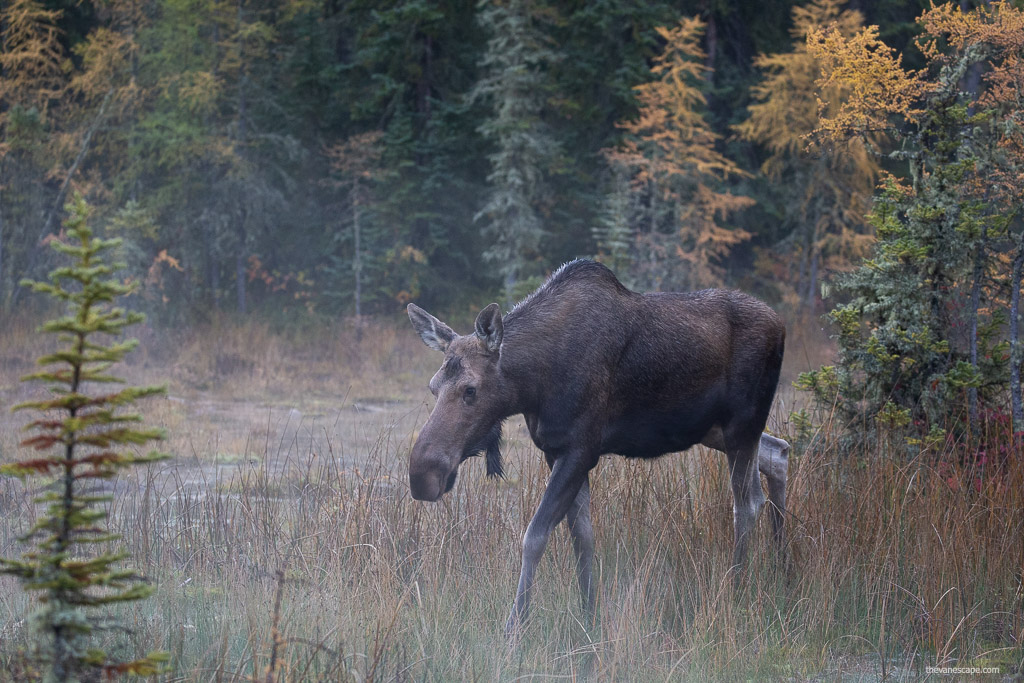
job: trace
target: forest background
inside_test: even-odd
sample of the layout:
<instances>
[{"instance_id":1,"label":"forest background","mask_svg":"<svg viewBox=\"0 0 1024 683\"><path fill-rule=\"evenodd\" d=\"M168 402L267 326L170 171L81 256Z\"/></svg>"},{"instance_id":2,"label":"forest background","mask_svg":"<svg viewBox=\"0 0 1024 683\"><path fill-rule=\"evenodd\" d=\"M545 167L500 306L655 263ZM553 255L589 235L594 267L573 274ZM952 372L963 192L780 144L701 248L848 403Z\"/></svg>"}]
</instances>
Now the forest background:
<instances>
[{"instance_id":1,"label":"forest background","mask_svg":"<svg viewBox=\"0 0 1024 683\"><path fill-rule=\"evenodd\" d=\"M806 58L805 32L839 19L845 31L877 23L881 40L902 53L908 69L925 65L913 40L925 2L817 2L802 8L790 0L747 2L547 2L268 0L5 0L0 16L0 308L10 313L31 295L17 284L52 268L45 242L59 231L71 189L84 194L108 235L126 239L127 276L142 285L135 305L159 325L204 321L222 311L343 316L396 313L412 298L430 308L461 313L495 298L512 302L568 258L598 255L637 289L692 288L724 284L748 290L792 313L820 310L821 281L859 262L874 232L865 219L882 161L867 154L847 155L843 164L807 147L818 120L814 62ZM782 72L791 75L782 89L765 80ZM906 164L891 163L896 176L907 175Z\"/></svg>"},{"instance_id":2,"label":"forest background","mask_svg":"<svg viewBox=\"0 0 1024 683\"><path fill-rule=\"evenodd\" d=\"M820 337L799 381L819 405L870 432L875 417L940 438L950 417L976 435L983 417L996 417L1023 433L1019 299L1024 271L1024 125L1023 13L1012 3L921 5L917 3L687 3L506 1L459 3L280 0L109 0L98 2L11 0L0 13L0 309L13 312L27 296L18 281L47 272L46 243L59 234L63 207L72 192L85 197L105 235L124 239L125 280L156 327L180 327L259 312L282 330L294 323L395 315L410 299L459 321L495 298L510 307L568 259L589 255L605 262L634 290L685 290L726 285L753 292L784 312L799 337L828 306L838 349L837 365L811 369L830 356Z\"/></svg>"}]
</instances>

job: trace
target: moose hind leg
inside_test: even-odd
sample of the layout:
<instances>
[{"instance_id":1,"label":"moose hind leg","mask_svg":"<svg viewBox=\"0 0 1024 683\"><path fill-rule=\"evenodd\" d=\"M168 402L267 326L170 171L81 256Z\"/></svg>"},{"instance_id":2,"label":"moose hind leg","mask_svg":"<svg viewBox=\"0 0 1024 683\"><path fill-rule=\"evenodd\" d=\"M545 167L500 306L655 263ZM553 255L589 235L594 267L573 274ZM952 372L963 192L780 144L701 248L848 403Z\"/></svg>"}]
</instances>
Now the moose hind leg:
<instances>
[{"instance_id":1,"label":"moose hind leg","mask_svg":"<svg viewBox=\"0 0 1024 683\"><path fill-rule=\"evenodd\" d=\"M592 576L592 566L594 543L594 535L590 513L589 476L583 483L566 515L566 520L572 539L577 565L577 570L584 613L588 620L593 618L596 599L596 590Z\"/></svg>"},{"instance_id":2,"label":"moose hind leg","mask_svg":"<svg viewBox=\"0 0 1024 683\"><path fill-rule=\"evenodd\" d=\"M786 493L788 469L788 458L791 448L790 444L785 440L766 434L761 434L758 453L758 468L767 477L768 487L769 514L776 546L778 553L785 553L785 536L784 523L786 511Z\"/></svg>"},{"instance_id":3,"label":"moose hind leg","mask_svg":"<svg viewBox=\"0 0 1024 683\"><path fill-rule=\"evenodd\" d=\"M761 484L756 459L758 440L739 444L730 444L727 454L730 468L731 486L733 495L734 527L734 546L733 569L737 574L745 568L747 558L749 541L758 516L766 500Z\"/></svg>"}]
</instances>

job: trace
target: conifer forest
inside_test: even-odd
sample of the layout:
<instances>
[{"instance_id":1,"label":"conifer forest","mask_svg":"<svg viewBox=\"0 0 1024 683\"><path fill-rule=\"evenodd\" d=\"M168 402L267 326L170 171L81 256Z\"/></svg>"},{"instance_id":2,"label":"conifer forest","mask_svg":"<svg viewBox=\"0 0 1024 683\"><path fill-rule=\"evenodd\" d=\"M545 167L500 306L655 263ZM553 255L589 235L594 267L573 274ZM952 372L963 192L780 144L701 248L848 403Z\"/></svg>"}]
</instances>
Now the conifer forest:
<instances>
[{"instance_id":1,"label":"conifer forest","mask_svg":"<svg viewBox=\"0 0 1024 683\"><path fill-rule=\"evenodd\" d=\"M167 681L586 680L921 680L952 674L996 681L1024 677L1024 311L1024 2L1007 0L0 0L0 680L90 680L132 673ZM556 533L539 567L534 614L514 643L501 631L519 571L522 537L549 474L521 419L505 423L505 477L488 478L472 457L442 504L410 499L408 455L433 405L427 384L441 362L408 325L406 305L416 303L464 333L491 301L506 313L574 258L599 260L633 291L743 290L769 304L787 323L786 355L768 432L790 442L786 562L777 561L762 520L747 573L732 588L732 511L726 458L703 448L646 462L604 457L592 473L597 618L580 612L571 542Z\"/></svg>"}]
</instances>

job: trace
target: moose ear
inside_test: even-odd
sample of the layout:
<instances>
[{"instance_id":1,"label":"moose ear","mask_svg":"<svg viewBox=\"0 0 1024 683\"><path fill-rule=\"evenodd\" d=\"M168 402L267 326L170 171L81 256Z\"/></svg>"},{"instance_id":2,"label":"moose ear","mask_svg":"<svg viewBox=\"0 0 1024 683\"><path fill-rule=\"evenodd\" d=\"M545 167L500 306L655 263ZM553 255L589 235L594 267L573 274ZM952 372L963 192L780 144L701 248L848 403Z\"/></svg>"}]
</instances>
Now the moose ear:
<instances>
[{"instance_id":1,"label":"moose ear","mask_svg":"<svg viewBox=\"0 0 1024 683\"><path fill-rule=\"evenodd\" d=\"M436 318L411 302L407 307L408 314L414 328L424 343L429 347L444 353L456 335L452 329Z\"/></svg>"},{"instance_id":2,"label":"moose ear","mask_svg":"<svg viewBox=\"0 0 1024 683\"><path fill-rule=\"evenodd\" d=\"M503 322L499 307L497 303L491 303L481 311L476 320L475 325L476 334L485 344L490 352L494 353L499 349L502 342L503 334Z\"/></svg>"}]
</instances>

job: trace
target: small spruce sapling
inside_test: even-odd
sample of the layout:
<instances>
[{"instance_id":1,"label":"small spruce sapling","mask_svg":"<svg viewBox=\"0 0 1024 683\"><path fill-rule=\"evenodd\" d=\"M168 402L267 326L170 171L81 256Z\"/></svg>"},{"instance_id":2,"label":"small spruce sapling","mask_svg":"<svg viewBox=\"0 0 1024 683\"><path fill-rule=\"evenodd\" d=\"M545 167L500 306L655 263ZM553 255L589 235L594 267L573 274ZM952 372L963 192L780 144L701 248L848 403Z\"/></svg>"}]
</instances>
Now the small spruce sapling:
<instances>
[{"instance_id":1,"label":"small spruce sapling","mask_svg":"<svg viewBox=\"0 0 1024 683\"><path fill-rule=\"evenodd\" d=\"M59 335L60 349L37 360L44 369L24 377L23 381L46 382L53 397L17 404L13 410L35 410L41 415L24 428L33 434L21 443L40 455L4 465L0 471L13 476L53 478L36 502L45 504L45 510L21 541L31 544L20 560L0 559L0 572L20 577L23 588L38 595L41 605L32 617L38 660L47 681L70 681L99 674L109 678L122 674L148 675L159 672L168 655L157 652L132 661L112 661L104 651L88 646L92 632L111 629L114 619L99 612L107 605L144 599L154 591L134 570L119 567L128 552L103 550L121 538L106 528L103 505L112 496L92 494L90 483L113 477L123 468L169 457L156 451L142 456L129 449L164 438L163 430L138 428L141 415L122 412L140 398L165 393L165 387L126 387L112 393L100 392L100 386L124 382L107 371L137 345L137 340L114 341L127 326L142 321L144 316L113 305L114 299L133 289L110 276L120 265L105 261L104 254L120 242L96 238L87 224L89 207L80 195L67 205L71 216L65 223L68 242L51 241L53 249L71 258L71 264L52 270L49 282L23 281L23 285L65 303L67 314L44 324L39 331Z\"/></svg>"}]
</instances>

